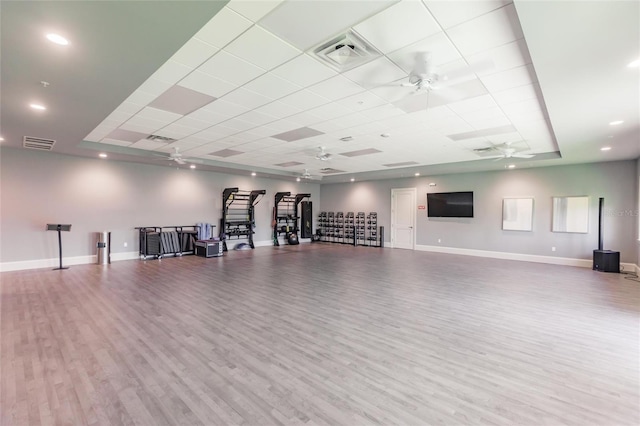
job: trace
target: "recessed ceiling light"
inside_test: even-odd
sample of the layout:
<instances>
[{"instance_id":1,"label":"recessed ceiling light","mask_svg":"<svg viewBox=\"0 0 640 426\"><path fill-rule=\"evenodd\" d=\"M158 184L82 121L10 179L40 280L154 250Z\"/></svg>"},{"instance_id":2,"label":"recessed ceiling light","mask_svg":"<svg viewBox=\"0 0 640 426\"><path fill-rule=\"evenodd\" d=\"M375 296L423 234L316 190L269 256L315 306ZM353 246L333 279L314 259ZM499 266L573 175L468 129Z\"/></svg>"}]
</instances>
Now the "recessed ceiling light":
<instances>
[{"instance_id":1,"label":"recessed ceiling light","mask_svg":"<svg viewBox=\"0 0 640 426\"><path fill-rule=\"evenodd\" d=\"M4 138L0 136L0 142L4 141Z\"/></svg>"},{"instance_id":2,"label":"recessed ceiling light","mask_svg":"<svg viewBox=\"0 0 640 426\"><path fill-rule=\"evenodd\" d=\"M417 172L413 175L418 176L420 176L420 174L421 173Z\"/></svg>"},{"instance_id":3,"label":"recessed ceiling light","mask_svg":"<svg viewBox=\"0 0 640 426\"><path fill-rule=\"evenodd\" d=\"M351 178L350 181L353 182L356 180L353 178Z\"/></svg>"},{"instance_id":4,"label":"recessed ceiling light","mask_svg":"<svg viewBox=\"0 0 640 426\"><path fill-rule=\"evenodd\" d=\"M298 176L296 179L296 182L300 182L301 180L300 176L299 178Z\"/></svg>"},{"instance_id":5,"label":"recessed ceiling light","mask_svg":"<svg viewBox=\"0 0 640 426\"><path fill-rule=\"evenodd\" d=\"M256 176L256 172L252 172L251 175L252 176Z\"/></svg>"},{"instance_id":6,"label":"recessed ceiling light","mask_svg":"<svg viewBox=\"0 0 640 426\"><path fill-rule=\"evenodd\" d=\"M195 169L196 167L196 165L195 164L191 164L190 167L190 169Z\"/></svg>"},{"instance_id":7,"label":"recessed ceiling light","mask_svg":"<svg viewBox=\"0 0 640 426\"><path fill-rule=\"evenodd\" d=\"M513 169L517 166L514 164L509 164L507 167L507 168L512 169Z\"/></svg>"},{"instance_id":8,"label":"recessed ceiling light","mask_svg":"<svg viewBox=\"0 0 640 426\"><path fill-rule=\"evenodd\" d=\"M625 121L621 120L616 120L618 121L613 121L608 124L613 126L622 124Z\"/></svg>"},{"instance_id":9,"label":"recessed ceiling light","mask_svg":"<svg viewBox=\"0 0 640 426\"><path fill-rule=\"evenodd\" d=\"M69 41L61 35L53 33L50 33L46 35L47 39L52 42L61 45L68 45Z\"/></svg>"},{"instance_id":10,"label":"recessed ceiling light","mask_svg":"<svg viewBox=\"0 0 640 426\"><path fill-rule=\"evenodd\" d=\"M29 105L32 109L39 110L46 110L46 107L40 104L32 103Z\"/></svg>"},{"instance_id":11,"label":"recessed ceiling light","mask_svg":"<svg viewBox=\"0 0 640 426\"><path fill-rule=\"evenodd\" d=\"M601 150L602 151L607 151L611 150L611 147L609 146L604 146L606 147L602 147Z\"/></svg>"},{"instance_id":12,"label":"recessed ceiling light","mask_svg":"<svg viewBox=\"0 0 640 426\"><path fill-rule=\"evenodd\" d=\"M106 158L109 156L105 153L100 153L99 156L101 158Z\"/></svg>"},{"instance_id":13,"label":"recessed ceiling light","mask_svg":"<svg viewBox=\"0 0 640 426\"><path fill-rule=\"evenodd\" d=\"M640 67L640 59L638 59L628 64L627 67L634 68Z\"/></svg>"}]
</instances>

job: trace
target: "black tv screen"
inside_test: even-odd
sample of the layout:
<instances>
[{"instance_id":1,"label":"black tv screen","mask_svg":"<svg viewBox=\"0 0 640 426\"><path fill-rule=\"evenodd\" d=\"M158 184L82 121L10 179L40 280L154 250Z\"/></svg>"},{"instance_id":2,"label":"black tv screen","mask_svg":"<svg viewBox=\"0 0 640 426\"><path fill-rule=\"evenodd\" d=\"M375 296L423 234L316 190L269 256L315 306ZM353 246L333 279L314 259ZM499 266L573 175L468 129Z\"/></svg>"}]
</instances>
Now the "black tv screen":
<instances>
[{"instance_id":1,"label":"black tv screen","mask_svg":"<svg viewBox=\"0 0 640 426\"><path fill-rule=\"evenodd\" d=\"M430 193L427 194L428 213L428 217L473 217L473 191L468 191L466 192Z\"/></svg>"}]
</instances>

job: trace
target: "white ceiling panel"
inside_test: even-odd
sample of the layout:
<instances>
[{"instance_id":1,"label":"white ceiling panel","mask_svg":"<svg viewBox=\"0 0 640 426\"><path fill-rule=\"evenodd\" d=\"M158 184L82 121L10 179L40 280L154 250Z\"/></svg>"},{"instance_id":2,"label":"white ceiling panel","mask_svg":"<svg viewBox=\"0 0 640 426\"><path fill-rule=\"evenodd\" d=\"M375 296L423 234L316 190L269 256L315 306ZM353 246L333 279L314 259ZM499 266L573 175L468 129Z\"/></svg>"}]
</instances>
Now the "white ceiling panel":
<instances>
[{"instance_id":1,"label":"white ceiling panel","mask_svg":"<svg viewBox=\"0 0 640 426\"><path fill-rule=\"evenodd\" d=\"M183 117L183 115L171 112L150 107L144 107L139 113L134 116L134 118L145 118L154 120L168 124L179 119Z\"/></svg>"},{"instance_id":2,"label":"white ceiling panel","mask_svg":"<svg viewBox=\"0 0 640 426\"><path fill-rule=\"evenodd\" d=\"M366 88L371 88L390 83L407 76L405 72L385 57L381 57L379 58L353 69L343 73L342 75Z\"/></svg>"},{"instance_id":3,"label":"white ceiling panel","mask_svg":"<svg viewBox=\"0 0 640 426\"><path fill-rule=\"evenodd\" d=\"M142 106L146 106L150 102L154 100L158 96L156 95L147 93L139 90L135 90L123 103L129 103Z\"/></svg>"},{"instance_id":4,"label":"white ceiling panel","mask_svg":"<svg viewBox=\"0 0 640 426\"><path fill-rule=\"evenodd\" d=\"M284 118L298 113L302 111L301 109L279 101L275 101L255 109L255 111L263 113L269 115L278 119Z\"/></svg>"},{"instance_id":5,"label":"white ceiling panel","mask_svg":"<svg viewBox=\"0 0 640 426\"><path fill-rule=\"evenodd\" d=\"M166 144L167 143L163 143L145 139L140 141L139 141L129 146L132 148L142 149L149 150L154 150L165 146Z\"/></svg>"},{"instance_id":6,"label":"white ceiling panel","mask_svg":"<svg viewBox=\"0 0 640 426\"><path fill-rule=\"evenodd\" d=\"M391 60L406 72L409 73L413 70L416 62L416 53L430 52L430 61L436 65L442 65L461 58L461 56L444 32L439 32L419 41L387 55Z\"/></svg>"},{"instance_id":7,"label":"white ceiling panel","mask_svg":"<svg viewBox=\"0 0 640 426\"><path fill-rule=\"evenodd\" d=\"M236 133L248 130L258 126L250 121L244 120L237 117L223 122L224 127L225 126L236 130Z\"/></svg>"},{"instance_id":8,"label":"white ceiling panel","mask_svg":"<svg viewBox=\"0 0 640 426\"><path fill-rule=\"evenodd\" d=\"M172 87L172 84L165 81L159 80L155 78L149 78L137 89L143 92L158 96L165 92L168 89Z\"/></svg>"},{"instance_id":9,"label":"white ceiling panel","mask_svg":"<svg viewBox=\"0 0 640 426\"><path fill-rule=\"evenodd\" d=\"M226 126L222 124L202 131L193 136L206 139L210 141L214 141L239 132L237 129Z\"/></svg>"},{"instance_id":10,"label":"white ceiling panel","mask_svg":"<svg viewBox=\"0 0 640 426\"><path fill-rule=\"evenodd\" d=\"M195 38L199 39L218 48L222 48L249 28L254 23L232 10L228 7L224 7L199 31L195 34Z\"/></svg>"},{"instance_id":11,"label":"white ceiling panel","mask_svg":"<svg viewBox=\"0 0 640 426\"><path fill-rule=\"evenodd\" d=\"M542 99L538 83L532 83L534 84L520 86L502 91L492 93L493 97L499 105L507 105L511 103L532 99Z\"/></svg>"},{"instance_id":12,"label":"white ceiling panel","mask_svg":"<svg viewBox=\"0 0 640 426\"><path fill-rule=\"evenodd\" d=\"M272 73L291 82L303 87L306 87L330 78L337 74L335 71L308 55L300 55L293 59L272 70Z\"/></svg>"},{"instance_id":13,"label":"white ceiling panel","mask_svg":"<svg viewBox=\"0 0 640 426\"><path fill-rule=\"evenodd\" d=\"M320 106L316 108L309 110L308 112L325 120L329 120L338 117L352 113L352 110L340 104L334 103Z\"/></svg>"},{"instance_id":14,"label":"white ceiling panel","mask_svg":"<svg viewBox=\"0 0 640 426\"><path fill-rule=\"evenodd\" d=\"M308 90L303 90L280 99L279 101L285 104L302 110L306 110L310 109L315 108L322 105L328 104L330 100L318 94L312 92Z\"/></svg>"},{"instance_id":15,"label":"white ceiling panel","mask_svg":"<svg viewBox=\"0 0 640 426\"><path fill-rule=\"evenodd\" d=\"M235 89L237 86L222 80L209 74L196 70L180 81L178 85L186 88L212 96L218 98Z\"/></svg>"},{"instance_id":16,"label":"white ceiling panel","mask_svg":"<svg viewBox=\"0 0 640 426\"><path fill-rule=\"evenodd\" d=\"M230 102L224 99L217 99L217 100L202 108L203 110L216 113L228 117L233 117L241 114L245 112L250 110L251 108L245 105Z\"/></svg>"},{"instance_id":17,"label":"white ceiling panel","mask_svg":"<svg viewBox=\"0 0 640 426\"><path fill-rule=\"evenodd\" d=\"M373 44L377 49L386 54L406 46L440 31L440 27L422 2L414 0L403 0L355 26L356 32Z\"/></svg>"},{"instance_id":18,"label":"white ceiling panel","mask_svg":"<svg viewBox=\"0 0 640 426\"><path fill-rule=\"evenodd\" d=\"M379 97L370 91L366 91L337 101L337 103L346 107L354 111L361 111L377 107L383 105L387 104L387 101Z\"/></svg>"},{"instance_id":19,"label":"white ceiling panel","mask_svg":"<svg viewBox=\"0 0 640 426\"><path fill-rule=\"evenodd\" d=\"M195 68L170 60L164 64L150 77L157 80L163 81L172 85L176 83L191 72Z\"/></svg>"},{"instance_id":20,"label":"white ceiling panel","mask_svg":"<svg viewBox=\"0 0 640 426\"><path fill-rule=\"evenodd\" d=\"M146 133L150 134L164 126L165 125L154 121L150 121L152 123L146 122L144 124L140 123L128 122L123 123L120 127L121 129L139 132Z\"/></svg>"},{"instance_id":21,"label":"white ceiling panel","mask_svg":"<svg viewBox=\"0 0 640 426\"><path fill-rule=\"evenodd\" d=\"M258 22L263 17L273 10L276 7L282 3L282 0L231 0L226 6L254 22Z\"/></svg>"},{"instance_id":22,"label":"white ceiling panel","mask_svg":"<svg viewBox=\"0 0 640 426\"><path fill-rule=\"evenodd\" d=\"M226 120L233 117L225 113L221 113L216 111L212 111L205 108L200 109L195 111L184 117L184 119L191 119L206 123L207 123L211 126Z\"/></svg>"},{"instance_id":23,"label":"white ceiling panel","mask_svg":"<svg viewBox=\"0 0 640 426\"><path fill-rule=\"evenodd\" d=\"M359 93L364 92L364 88L341 75L336 76L310 87L309 90L321 96L334 101L340 99Z\"/></svg>"},{"instance_id":24,"label":"white ceiling panel","mask_svg":"<svg viewBox=\"0 0 640 426\"><path fill-rule=\"evenodd\" d=\"M157 132L159 135L172 138L174 139L178 139L186 137L196 133L203 129L194 128L173 123L160 129Z\"/></svg>"},{"instance_id":25,"label":"white ceiling panel","mask_svg":"<svg viewBox=\"0 0 640 426\"><path fill-rule=\"evenodd\" d=\"M126 102L121 103L115 111L127 113L132 115L136 113L141 110L143 106L129 102L124 101Z\"/></svg>"},{"instance_id":26,"label":"white ceiling panel","mask_svg":"<svg viewBox=\"0 0 640 426\"><path fill-rule=\"evenodd\" d=\"M250 123L254 123L255 126L262 125L275 121L277 118L264 113L254 110L245 113L236 117L238 119L250 122Z\"/></svg>"},{"instance_id":27,"label":"white ceiling panel","mask_svg":"<svg viewBox=\"0 0 640 426\"><path fill-rule=\"evenodd\" d=\"M301 90L301 87L270 73L267 73L246 84L245 88L273 99L278 99L297 91Z\"/></svg>"},{"instance_id":28,"label":"white ceiling panel","mask_svg":"<svg viewBox=\"0 0 640 426\"><path fill-rule=\"evenodd\" d=\"M482 0L460 1L424 0L423 0L427 7L438 22L444 28L449 28L480 16L511 3L511 0Z\"/></svg>"},{"instance_id":29,"label":"white ceiling panel","mask_svg":"<svg viewBox=\"0 0 640 426\"><path fill-rule=\"evenodd\" d=\"M496 103L491 95L488 94L484 95L471 98L461 101L451 103L447 105L449 109L453 111L458 114L464 114L479 110L497 107Z\"/></svg>"},{"instance_id":30,"label":"white ceiling panel","mask_svg":"<svg viewBox=\"0 0 640 426\"><path fill-rule=\"evenodd\" d=\"M289 122L295 123L299 126L309 126L323 121L321 118L308 112L302 112L291 116L286 119Z\"/></svg>"},{"instance_id":31,"label":"white ceiling panel","mask_svg":"<svg viewBox=\"0 0 640 426\"><path fill-rule=\"evenodd\" d=\"M481 77L481 80L485 87L491 92L497 92L521 86L530 85L536 81L535 71L530 64L524 66Z\"/></svg>"},{"instance_id":32,"label":"white ceiling panel","mask_svg":"<svg viewBox=\"0 0 640 426\"><path fill-rule=\"evenodd\" d=\"M406 78L402 78L384 86L380 86L369 90L372 92L372 93L389 102L396 102L401 100L411 95L415 92L415 87L406 87L402 85L408 82Z\"/></svg>"},{"instance_id":33,"label":"white ceiling panel","mask_svg":"<svg viewBox=\"0 0 640 426\"><path fill-rule=\"evenodd\" d=\"M266 104L274 100L273 99L243 88L239 88L224 96L223 99L228 102L237 104L250 109L253 109ZM215 102L211 105L214 105L218 102Z\"/></svg>"},{"instance_id":34,"label":"white ceiling panel","mask_svg":"<svg viewBox=\"0 0 640 426\"><path fill-rule=\"evenodd\" d=\"M382 105L381 106L366 110L360 112L373 120L384 120L396 116L405 114L402 110L390 104Z\"/></svg>"},{"instance_id":35,"label":"white ceiling panel","mask_svg":"<svg viewBox=\"0 0 640 426\"><path fill-rule=\"evenodd\" d=\"M299 49L304 51L332 37L336 34L384 9L397 0L361 1L351 1L327 0L325 1L287 1L274 10L267 16L262 19L260 23L263 27Z\"/></svg>"},{"instance_id":36,"label":"white ceiling panel","mask_svg":"<svg viewBox=\"0 0 640 426\"><path fill-rule=\"evenodd\" d=\"M105 138L100 140L100 143L105 143L110 145L121 146L129 146L133 144L130 142L117 140L113 139Z\"/></svg>"},{"instance_id":37,"label":"white ceiling panel","mask_svg":"<svg viewBox=\"0 0 640 426\"><path fill-rule=\"evenodd\" d=\"M256 25L249 29L235 40L225 47L225 51L230 53L249 62L266 70L272 69L288 61L302 52L262 28Z\"/></svg>"},{"instance_id":38,"label":"white ceiling panel","mask_svg":"<svg viewBox=\"0 0 640 426\"><path fill-rule=\"evenodd\" d=\"M508 5L471 20L449 29L445 31L462 54L466 56L471 55L514 41L523 37L522 30L513 4Z\"/></svg>"},{"instance_id":39,"label":"white ceiling panel","mask_svg":"<svg viewBox=\"0 0 640 426\"><path fill-rule=\"evenodd\" d=\"M242 85L255 78L263 74L265 70L254 65L223 50L221 50L215 55L201 66L199 70L208 74L219 78L224 81L238 85Z\"/></svg>"},{"instance_id":40,"label":"white ceiling panel","mask_svg":"<svg viewBox=\"0 0 640 426\"><path fill-rule=\"evenodd\" d=\"M524 39L520 39L513 42L491 49L479 53L466 58L478 76L487 75L525 65L531 63L531 59ZM491 64L487 67L485 64Z\"/></svg>"},{"instance_id":41,"label":"white ceiling panel","mask_svg":"<svg viewBox=\"0 0 640 426\"><path fill-rule=\"evenodd\" d=\"M185 65L192 68L196 68L206 61L220 49L197 38L192 38L170 58L173 61Z\"/></svg>"}]
</instances>

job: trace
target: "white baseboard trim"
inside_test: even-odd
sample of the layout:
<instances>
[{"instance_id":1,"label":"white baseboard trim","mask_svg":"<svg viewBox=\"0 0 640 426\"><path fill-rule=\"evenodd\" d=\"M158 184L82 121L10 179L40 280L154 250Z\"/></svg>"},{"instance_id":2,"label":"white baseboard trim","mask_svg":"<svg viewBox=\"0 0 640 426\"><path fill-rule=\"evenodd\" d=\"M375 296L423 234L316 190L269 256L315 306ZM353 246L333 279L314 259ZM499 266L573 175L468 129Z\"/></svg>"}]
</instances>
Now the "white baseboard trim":
<instances>
[{"instance_id":1,"label":"white baseboard trim","mask_svg":"<svg viewBox=\"0 0 640 426\"><path fill-rule=\"evenodd\" d=\"M521 261L541 263L579 267L592 268L593 264L592 259L584 259L557 257L516 253L500 252L483 250L424 245L416 245L416 250L451 254L472 256ZM621 263L621 266L626 270L638 269L637 265L629 263Z\"/></svg>"},{"instance_id":2,"label":"white baseboard trim","mask_svg":"<svg viewBox=\"0 0 640 426\"><path fill-rule=\"evenodd\" d=\"M42 259L23 261L8 262L0 263L0 272L4 272L35 269L46 268L54 268L59 266L59 258L52 258L48 259ZM97 263L97 255L89 255L87 256L63 257L62 265L65 266L88 264ZM138 252L125 252L121 253L111 253L111 262L118 261L136 259L140 257Z\"/></svg>"}]
</instances>

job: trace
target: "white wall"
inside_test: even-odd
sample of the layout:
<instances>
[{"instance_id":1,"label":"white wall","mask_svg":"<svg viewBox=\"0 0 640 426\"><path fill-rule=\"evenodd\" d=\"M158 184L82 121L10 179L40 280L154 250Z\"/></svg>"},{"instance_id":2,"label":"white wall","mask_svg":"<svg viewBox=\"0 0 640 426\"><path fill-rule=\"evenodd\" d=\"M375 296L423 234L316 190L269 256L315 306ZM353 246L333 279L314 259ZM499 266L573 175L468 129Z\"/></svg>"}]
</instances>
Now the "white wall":
<instances>
[{"instance_id":1,"label":"white wall","mask_svg":"<svg viewBox=\"0 0 640 426\"><path fill-rule=\"evenodd\" d=\"M345 184L321 185L321 204L314 214L324 211L378 211L380 224L385 227L385 240L390 241L390 197L392 188L417 188L418 196L417 204L426 206L426 192L474 191L474 218L427 218L427 210L417 210L417 245L448 247L577 259L592 259L592 249L597 249L597 219L598 197L605 197L605 216L604 221L605 249L621 251L621 262L637 263L638 257L637 233L631 233L637 226L637 218L627 212L637 209L637 161L614 162L478 173L458 174ZM552 207L552 196L590 196L589 234L551 233ZM502 200L507 197L534 197L534 219L533 232L502 231ZM434 182L438 186L428 187L429 182Z\"/></svg>"},{"instance_id":2,"label":"white wall","mask_svg":"<svg viewBox=\"0 0 640 426\"><path fill-rule=\"evenodd\" d=\"M264 189L268 192L256 207L256 242L271 242L271 218L275 192L310 193L315 210L319 200L319 185L314 183L276 180L256 177L222 174L195 170L75 157L48 152L38 152L21 149L2 148L0 152L0 264L56 258L58 253L56 232L45 232L46 223L72 223L72 232L63 233L63 253L65 257L91 256L95 254L95 232L112 231L112 253L138 252L137 226L157 226L192 225L198 222L207 222L219 225L222 203L222 190L227 187L238 187L243 190Z\"/></svg>"}]
</instances>

